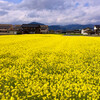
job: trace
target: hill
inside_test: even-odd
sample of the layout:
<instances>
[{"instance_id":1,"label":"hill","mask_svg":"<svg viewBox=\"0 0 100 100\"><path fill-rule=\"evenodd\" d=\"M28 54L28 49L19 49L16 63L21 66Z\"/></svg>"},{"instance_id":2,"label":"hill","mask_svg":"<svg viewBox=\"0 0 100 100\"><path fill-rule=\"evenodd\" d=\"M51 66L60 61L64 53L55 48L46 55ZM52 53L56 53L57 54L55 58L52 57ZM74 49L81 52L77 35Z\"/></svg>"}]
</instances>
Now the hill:
<instances>
[{"instance_id":1,"label":"hill","mask_svg":"<svg viewBox=\"0 0 100 100\"><path fill-rule=\"evenodd\" d=\"M49 30L56 30L54 31L59 30L64 30L62 31L68 30L72 30L83 29L89 27L93 29L94 25L90 24L85 25L77 24L73 24L69 25L63 25L65 26L59 25L49 25ZM44 25L46 24L36 22L32 22L28 24L36 24L40 25Z\"/></svg>"},{"instance_id":2,"label":"hill","mask_svg":"<svg viewBox=\"0 0 100 100\"><path fill-rule=\"evenodd\" d=\"M44 25L44 24L36 22L32 22L28 24L33 24Z\"/></svg>"},{"instance_id":3,"label":"hill","mask_svg":"<svg viewBox=\"0 0 100 100\"><path fill-rule=\"evenodd\" d=\"M86 25L75 24L73 25L63 25L65 26L55 25L49 26L49 30L64 30L62 31L66 30L70 30L83 29L89 27L93 29L94 25L90 24Z\"/></svg>"}]
</instances>

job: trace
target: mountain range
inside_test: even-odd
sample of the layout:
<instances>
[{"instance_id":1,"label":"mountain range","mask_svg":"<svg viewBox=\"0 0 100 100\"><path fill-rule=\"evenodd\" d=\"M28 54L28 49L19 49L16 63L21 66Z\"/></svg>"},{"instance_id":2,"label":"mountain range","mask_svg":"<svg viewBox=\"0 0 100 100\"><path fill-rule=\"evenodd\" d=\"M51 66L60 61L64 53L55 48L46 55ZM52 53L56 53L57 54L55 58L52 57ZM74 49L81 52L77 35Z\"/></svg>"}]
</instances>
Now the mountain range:
<instances>
[{"instance_id":1,"label":"mountain range","mask_svg":"<svg viewBox=\"0 0 100 100\"><path fill-rule=\"evenodd\" d=\"M36 24L41 25L45 25L45 24L37 22L32 22L28 24Z\"/></svg>"},{"instance_id":2,"label":"mountain range","mask_svg":"<svg viewBox=\"0 0 100 100\"><path fill-rule=\"evenodd\" d=\"M69 30L74 30L83 29L88 27L92 29L94 28L94 25L92 24L80 25L82 24L72 24L70 25L51 25L47 26L49 27L49 30L55 30L53 31L60 30L64 31ZM44 25L46 24L35 22L31 22L33 23L29 23L32 24Z\"/></svg>"}]
</instances>

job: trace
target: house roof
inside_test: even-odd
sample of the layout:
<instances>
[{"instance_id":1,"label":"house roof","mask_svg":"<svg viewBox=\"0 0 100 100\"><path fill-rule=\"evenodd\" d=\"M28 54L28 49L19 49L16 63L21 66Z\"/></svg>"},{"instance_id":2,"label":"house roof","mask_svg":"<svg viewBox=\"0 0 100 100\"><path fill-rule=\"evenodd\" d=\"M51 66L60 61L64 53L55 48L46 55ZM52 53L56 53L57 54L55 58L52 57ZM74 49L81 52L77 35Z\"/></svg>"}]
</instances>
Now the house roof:
<instances>
[{"instance_id":1,"label":"house roof","mask_svg":"<svg viewBox=\"0 0 100 100\"><path fill-rule=\"evenodd\" d=\"M45 30L46 29L48 28L48 25L40 25L41 29Z\"/></svg>"},{"instance_id":2,"label":"house roof","mask_svg":"<svg viewBox=\"0 0 100 100\"><path fill-rule=\"evenodd\" d=\"M0 29L8 29L12 27L12 25L10 24L0 24Z\"/></svg>"},{"instance_id":3,"label":"house roof","mask_svg":"<svg viewBox=\"0 0 100 100\"><path fill-rule=\"evenodd\" d=\"M21 25L14 25L13 28L14 30L18 30L21 29Z\"/></svg>"},{"instance_id":4,"label":"house roof","mask_svg":"<svg viewBox=\"0 0 100 100\"><path fill-rule=\"evenodd\" d=\"M42 31L43 30L47 29L47 27L41 27Z\"/></svg>"},{"instance_id":5,"label":"house roof","mask_svg":"<svg viewBox=\"0 0 100 100\"><path fill-rule=\"evenodd\" d=\"M24 24L20 27L24 28L25 27L30 27L28 28L32 27L31 28L35 27L39 27L41 25L35 24Z\"/></svg>"},{"instance_id":6,"label":"house roof","mask_svg":"<svg viewBox=\"0 0 100 100\"><path fill-rule=\"evenodd\" d=\"M100 25L95 25L95 27L100 28Z\"/></svg>"},{"instance_id":7,"label":"house roof","mask_svg":"<svg viewBox=\"0 0 100 100\"><path fill-rule=\"evenodd\" d=\"M91 30L93 29L88 27L83 29L82 30L88 31L86 30Z\"/></svg>"},{"instance_id":8,"label":"house roof","mask_svg":"<svg viewBox=\"0 0 100 100\"><path fill-rule=\"evenodd\" d=\"M40 27L48 27L48 25L40 25Z\"/></svg>"}]
</instances>

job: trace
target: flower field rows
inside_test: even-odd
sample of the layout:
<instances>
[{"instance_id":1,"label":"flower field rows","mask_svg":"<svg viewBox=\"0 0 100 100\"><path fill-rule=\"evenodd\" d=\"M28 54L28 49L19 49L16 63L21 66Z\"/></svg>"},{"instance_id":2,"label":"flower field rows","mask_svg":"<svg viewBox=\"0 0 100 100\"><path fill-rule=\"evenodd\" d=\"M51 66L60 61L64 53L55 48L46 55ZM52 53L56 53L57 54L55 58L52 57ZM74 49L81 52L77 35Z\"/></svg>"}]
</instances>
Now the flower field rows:
<instances>
[{"instance_id":1,"label":"flower field rows","mask_svg":"<svg viewBox=\"0 0 100 100\"><path fill-rule=\"evenodd\" d=\"M100 100L100 37L73 36L51 35L39 35L34 34L36 35L18 35L0 36L0 99L3 100Z\"/></svg>"}]
</instances>

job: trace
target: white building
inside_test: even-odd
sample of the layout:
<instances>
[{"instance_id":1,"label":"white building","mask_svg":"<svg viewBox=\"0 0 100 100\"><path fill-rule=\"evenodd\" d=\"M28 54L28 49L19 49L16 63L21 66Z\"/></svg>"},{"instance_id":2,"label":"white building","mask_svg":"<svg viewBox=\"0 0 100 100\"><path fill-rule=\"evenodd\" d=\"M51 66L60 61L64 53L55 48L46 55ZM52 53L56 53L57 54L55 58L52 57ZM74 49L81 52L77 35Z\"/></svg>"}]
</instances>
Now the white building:
<instances>
[{"instance_id":1,"label":"white building","mask_svg":"<svg viewBox=\"0 0 100 100\"><path fill-rule=\"evenodd\" d=\"M81 30L81 34L86 35L88 35L88 31L92 31L91 30L90 28L86 28Z\"/></svg>"}]
</instances>

